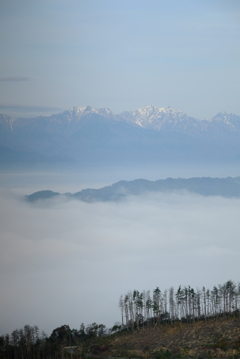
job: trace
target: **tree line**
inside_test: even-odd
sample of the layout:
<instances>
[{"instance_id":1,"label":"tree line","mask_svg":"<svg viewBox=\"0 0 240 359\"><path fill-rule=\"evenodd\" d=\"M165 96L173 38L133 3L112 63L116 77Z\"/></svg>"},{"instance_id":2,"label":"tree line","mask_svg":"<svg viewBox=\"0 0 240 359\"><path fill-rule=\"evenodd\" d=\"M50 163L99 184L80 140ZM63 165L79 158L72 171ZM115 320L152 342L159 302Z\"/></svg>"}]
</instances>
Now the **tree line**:
<instances>
[{"instance_id":1,"label":"tree line","mask_svg":"<svg viewBox=\"0 0 240 359\"><path fill-rule=\"evenodd\" d=\"M162 292L157 286L151 293L149 290L140 292L137 290L130 291L126 294L120 296L119 305L121 312L121 323L115 324L112 328L108 329L102 324L93 323L86 326L82 323L79 329L72 329L67 325L63 325L53 330L50 336L43 332L36 326L25 325L24 328L14 330L10 335L8 334L0 336L0 359L58 359L70 356L64 351L66 347L82 347L90 343L93 339L106 336L120 331L131 330L138 330L142 327L154 327L161 324L172 324L175 322L185 322L190 323L200 320L207 320L212 317L217 318L225 316L239 316L240 310L240 283L236 284L230 280L222 285L215 286L210 290L204 287L196 290L189 286L185 287L179 286L176 292L173 287ZM74 353L74 358L80 358L82 353L78 352Z\"/></svg>"},{"instance_id":2,"label":"tree line","mask_svg":"<svg viewBox=\"0 0 240 359\"><path fill-rule=\"evenodd\" d=\"M143 326L150 325L156 325L160 323L171 323L177 321L192 322L196 320L206 320L211 317L219 317L229 315L239 315L240 299L240 283L236 284L230 280L222 285L215 286L210 290L204 287L196 290L189 286L185 287L179 286L176 292L173 287L168 290L161 291L157 286L152 293L149 290L140 292L137 290L130 291L126 294L121 296L119 300L119 306L121 311L122 327L129 329L138 329Z\"/></svg>"},{"instance_id":3,"label":"tree line","mask_svg":"<svg viewBox=\"0 0 240 359\"><path fill-rule=\"evenodd\" d=\"M14 330L11 335L7 334L0 337L0 358L3 359L61 359L69 356L69 355L64 348L78 346L91 339L109 334L111 332L102 324L93 323L86 326L82 323L79 330L75 329L70 329L69 325L63 325L53 330L50 336L48 336L43 332L40 333L39 328L36 326L25 325L24 328ZM77 352L74 358L80 358L81 353Z\"/></svg>"}]
</instances>

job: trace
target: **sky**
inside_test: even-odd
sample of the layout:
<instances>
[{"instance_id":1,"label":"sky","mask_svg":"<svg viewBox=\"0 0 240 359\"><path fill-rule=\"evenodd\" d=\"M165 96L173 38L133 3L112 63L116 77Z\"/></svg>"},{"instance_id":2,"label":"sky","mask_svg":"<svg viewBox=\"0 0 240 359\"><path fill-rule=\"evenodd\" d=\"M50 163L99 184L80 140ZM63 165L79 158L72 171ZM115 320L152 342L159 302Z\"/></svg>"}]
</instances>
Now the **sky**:
<instances>
[{"instance_id":1,"label":"sky","mask_svg":"<svg viewBox=\"0 0 240 359\"><path fill-rule=\"evenodd\" d=\"M74 106L80 107L89 105L97 108L108 107L115 113L140 108L150 104L162 107L170 106L200 119L210 118L220 111L224 111L240 115L240 105L238 96L240 89L240 2L236 0L147 0L41 0L0 0L0 7L0 112L16 116L32 116L56 113Z\"/></svg>"}]
</instances>

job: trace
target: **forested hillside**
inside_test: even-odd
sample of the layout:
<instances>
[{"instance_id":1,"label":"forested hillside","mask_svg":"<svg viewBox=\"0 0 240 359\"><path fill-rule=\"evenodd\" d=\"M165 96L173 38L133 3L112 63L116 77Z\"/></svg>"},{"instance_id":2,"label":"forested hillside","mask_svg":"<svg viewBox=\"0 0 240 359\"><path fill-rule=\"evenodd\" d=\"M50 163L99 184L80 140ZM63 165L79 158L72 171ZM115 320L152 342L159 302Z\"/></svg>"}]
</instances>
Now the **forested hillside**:
<instances>
[{"instance_id":1,"label":"forested hillside","mask_svg":"<svg viewBox=\"0 0 240 359\"><path fill-rule=\"evenodd\" d=\"M139 329L140 326L144 326L155 325L161 323L171 323L175 321L192 322L203 319L204 320L210 317L221 317L226 314L230 314L240 310L240 284L237 286L230 280L222 285L214 286L212 290L204 288L195 290L189 286L182 288L180 285L176 292L172 286L169 290L162 292L158 287L154 290L152 296L149 290L141 292L136 290L130 291L125 295L120 297L119 306L121 310L122 320L122 325L129 329L130 327Z\"/></svg>"},{"instance_id":2,"label":"forested hillside","mask_svg":"<svg viewBox=\"0 0 240 359\"><path fill-rule=\"evenodd\" d=\"M53 330L49 337L44 332L40 333L37 326L32 327L28 325L21 329L14 330L11 334L0 337L0 353L2 359L13 359L17 358L28 359L32 358L41 359L62 358L109 357L142 358L218 358L222 357L231 358L240 358L240 286L230 280L222 285L214 286L212 290L204 288L196 290L190 287L179 287L177 291L172 288L163 292L157 287L152 294L148 291L139 292L135 290L121 296L119 301L122 323L116 323L112 328L108 329L102 324L80 325L80 330L72 329L67 325L63 325Z\"/></svg>"}]
</instances>

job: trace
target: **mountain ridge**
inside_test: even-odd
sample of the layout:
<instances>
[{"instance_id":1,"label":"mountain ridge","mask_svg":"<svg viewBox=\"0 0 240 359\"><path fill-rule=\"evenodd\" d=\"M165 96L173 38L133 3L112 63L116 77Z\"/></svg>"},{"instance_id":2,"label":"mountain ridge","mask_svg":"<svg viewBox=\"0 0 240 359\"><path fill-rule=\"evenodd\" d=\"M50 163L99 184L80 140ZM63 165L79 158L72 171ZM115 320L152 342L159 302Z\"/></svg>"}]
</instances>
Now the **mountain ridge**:
<instances>
[{"instance_id":1,"label":"mountain ridge","mask_svg":"<svg viewBox=\"0 0 240 359\"><path fill-rule=\"evenodd\" d=\"M31 163L38 163L40 158L43 163L52 163L56 157L59 163L65 163L69 162L77 164L120 164L149 163L160 164L165 162L192 161L236 161L240 154L240 116L223 112L219 113L210 119L204 120L196 119L170 107L158 107L150 105L134 111L126 111L116 115L108 108L97 109L90 106L82 107L75 107L57 114L24 119L16 119L7 115L0 115L0 165L6 165L11 162L22 164L29 162L31 156ZM11 152L11 156L6 157L7 150ZM36 153L36 158L32 155Z\"/></svg>"},{"instance_id":2,"label":"mountain ridge","mask_svg":"<svg viewBox=\"0 0 240 359\"><path fill-rule=\"evenodd\" d=\"M73 107L63 112L51 115L24 119L12 118L14 117L2 114L0 116L0 126L11 133L21 131L21 129L33 126L41 126L47 128L51 133L51 126L55 126L55 130L61 127L67 126L71 134L80 128L84 119L90 118L93 116L115 123L124 122L130 125L161 132L178 132L191 135L199 135L203 133L218 131L226 135L226 131L230 133L240 133L240 116L236 115L232 113L220 112L211 118L201 120L197 118L191 117L181 111L168 107L160 107L149 105L139 109L131 111L125 111L117 115L107 108L103 108L97 109L90 106L82 107Z\"/></svg>"},{"instance_id":3,"label":"mountain ridge","mask_svg":"<svg viewBox=\"0 0 240 359\"><path fill-rule=\"evenodd\" d=\"M240 130L240 116L232 113L220 112L211 118L203 119L204 120L189 116L185 113L168 106L169 107L161 107L150 105L137 109L124 111L118 114L113 113L109 108L102 108L98 109L90 106L82 107L73 107L56 114L44 116L40 116L24 119L14 118L11 116L4 114L0 114L0 123L5 125L9 123L12 131L14 130L14 125L20 121L26 124L44 119L50 121L60 122L78 122L85 117L93 114L119 121L123 121L143 127L147 124L149 125L154 124L151 128L161 130L161 126L156 126L156 121L165 123L168 122L177 122L191 121L198 124L206 125L215 122L222 122L233 127L233 123L238 125L236 130Z\"/></svg>"},{"instance_id":4,"label":"mountain ridge","mask_svg":"<svg viewBox=\"0 0 240 359\"><path fill-rule=\"evenodd\" d=\"M88 188L72 194L70 193L65 193L64 195L70 198L77 199L87 203L116 201L117 202L129 196L135 196L150 192L167 193L173 193L186 191L190 193L198 194L204 196L220 196L228 198L234 197L239 198L240 196L240 177L215 178L207 177L195 177L190 179L180 178L175 179L173 178L161 179L154 181L143 179L138 179L131 181L126 181L122 180L105 187L99 188L101 189ZM41 191L38 191L24 197L27 202L34 202L38 200L48 199L62 195L58 192L54 192L50 190L45 190Z\"/></svg>"}]
</instances>

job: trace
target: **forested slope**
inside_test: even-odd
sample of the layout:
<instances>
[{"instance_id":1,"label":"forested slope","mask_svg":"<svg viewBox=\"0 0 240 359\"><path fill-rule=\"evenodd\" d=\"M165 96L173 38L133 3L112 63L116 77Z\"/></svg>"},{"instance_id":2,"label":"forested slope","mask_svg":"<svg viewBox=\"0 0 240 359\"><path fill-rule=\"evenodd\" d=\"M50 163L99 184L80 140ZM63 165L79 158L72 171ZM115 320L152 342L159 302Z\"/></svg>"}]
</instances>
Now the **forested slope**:
<instances>
[{"instance_id":1,"label":"forested slope","mask_svg":"<svg viewBox=\"0 0 240 359\"><path fill-rule=\"evenodd\" d=\"M211 318L205 321L203 320L190 323L175 322L171 324L163 324L152 327L148 327L132 332L127 332L107 338L108 339L99 344L92 344L89 348L89 352L102 357L107 356L133 358L176 358L219 358L223 357L228 358L240 358L240 318L234 317Z\"/></svg>"},{"instance_id":2,"label":"forested slope","mask_svg":"<svg viewBox=\"0 0 240 359\"><path fill-rule=\"evenodd\" d=\"M76 358L105 358L109 357L134 358L153 358L157 359L172 358L240 358L240 286L230 280L222 285L215 286L210 290L204 287L200 290L195 290L189 286L181 288L181 285L176 292L171 288L162 292L158 287L151 293L147 291L140 292L133 290L120 297L119 305L122 316L122 323L116 323L113 327L108 329L102 324L93 323L87 326L81 325L79 330L70 328L67 324L53 330L50 336L40 332L37 326L32 327L28 325L21 329L14 330L10 335L6 334L0 337L0 358L5 359L53 359L59 359L71 357Z\"/></svg>"}]
</instances>

